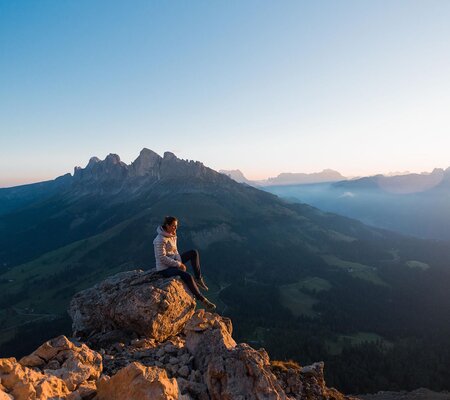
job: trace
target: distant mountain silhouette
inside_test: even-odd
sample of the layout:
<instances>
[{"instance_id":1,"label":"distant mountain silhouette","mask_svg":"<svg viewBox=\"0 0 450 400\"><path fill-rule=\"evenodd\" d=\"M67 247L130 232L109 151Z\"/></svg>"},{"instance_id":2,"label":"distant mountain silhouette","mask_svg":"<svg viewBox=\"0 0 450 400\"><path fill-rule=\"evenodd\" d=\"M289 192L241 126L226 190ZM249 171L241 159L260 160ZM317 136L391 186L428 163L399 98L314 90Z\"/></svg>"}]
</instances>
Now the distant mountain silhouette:
<instances>
[{"instance_id":1,"label":"distant mountain silhouette","mask_svg":"<svg viewBox=\"0 0 450 400\"><path fill-rule=\"evenodd\" d=\"M242 183L253 184L253 182L247 179L242 172L238 169L234 170L219 170L219 172L224 174L228 176L237 182Z\"/></svg>"},{"instance_id":2,"label":"distant mountain silhouette","mask_svg":"<svg viewBox=\"0 0 450 400\"><path fill-rule=\"evenodd\" d=\"M323 171L315 173L281 173L276 177L272 178L268 178L267 183L269 185L273 185L288 184L290 185L295 184L308 183L331 182L345 180L346 178L338 172L331 169L324 169ZM260 180L259 184L264 184Z\"/></svg>"},{"instance_id":3,"label":"distant mountain silhouette","mask_svg":"<svg viewBox=\"0 0 450 400\"><path fill-rule=\"evenodd\" d=\"M367 224L423 238L450 240L450 203L448 199L450 195L450 168L444 169L435 168L431 173L414 173L396 176L377 175L358 179L329 183L309 185L289 185L268 186L263 189L293 201L308 203L323 210L336 213L358 219Z\"/></svg>"},{"instance_id":4,"label":"distant mountain silhouette","mask_svg":"<svg viewBox=\"0 0 450 400\"><path fill-rule=\"evenodd\" d=\"M414 173L390 176L379 175L358 179L336 183L334 186L338 188L356 189L365 188L373 188L382 190L391 193L403 194L424 192L428 191L446 189L450 189L450 168L445 169L435 168L430 174L420 174Z\"/></svg>"},{"instance_id":5,"label":"distant mountain silhouette","mask_svg":"<svg viewBox=\"0 0 450 400\"><path fill-rule=\"evenodd\" d=\"M324 169L323 171L315 173L280 173L277 177L273 177L263 180L248 180L238 168L237 170L220 170L220 172L226 174L236 181L242 183L246 183L257 187L271 185L289 185L310 183L329 182L341 181L346 179L348 179L338 172L331 169Z\"/></svg>"}]
</instances>

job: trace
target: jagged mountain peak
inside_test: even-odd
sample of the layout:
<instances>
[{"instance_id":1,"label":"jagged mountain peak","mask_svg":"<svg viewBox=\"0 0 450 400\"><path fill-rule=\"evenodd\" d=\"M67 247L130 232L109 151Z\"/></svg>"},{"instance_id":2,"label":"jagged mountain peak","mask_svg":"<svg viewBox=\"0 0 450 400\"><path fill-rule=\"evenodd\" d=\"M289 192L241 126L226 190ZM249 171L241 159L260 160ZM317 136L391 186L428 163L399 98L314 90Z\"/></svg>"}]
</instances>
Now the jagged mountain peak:
<instances>
[{"instance_id":1,"label":"jagged mountain peak","mask_svg":"<svg viewBox=\"0 0 450 400\"><path fill-rule=\"evenodd\" d=\"M87 184L90 186L105 182L109 183L107 187L101 187L101 190L108 190L112 188L119 189L125 184L134 186L136 184L139 186L149 180L154 181L154 180L178 178L193 177L204 179L227 179L217 172L205 166L201 162L197 161L180 159L173 153L169 151L164 152L163 157L148 148L143 148L140 152L139 156L129 165L120 160L119 154L110 153L103 161L96 157L92 157L85 168L75 167L74 172L74 181L79 185Z\"/></svg>"},{"instance_id":2,"label":"jagged mountain peak","mask_svg":"<svg viewBox=\"0 0 450 400\"><path fill-rule=\"evenodd\" d=\"M147 174L154 174L155 170L160 164L162 159L160 155L153 151L147 148L143 148L140 153L138 157L130 164L131 173L135 176L143 176Z\"/></svg>"},{"instance_id":3,"label":"jagged mountain peak","mask_svg":"<svg viewBox=\"0 0 450 400\"><path fill-rule=\"evenodd\" d=\"M164 154L163 158L167 160L169 160L178 159L174 153L168 151L167 150Z\"/></svg>"},{"instance_id":4,"label":"jagged mountain peak","mask_svg":"<svg viewBox=\"0 0 450 400\"><path fill-rule=\"evenodd\" d=\"M87 168L91 168L98 163L102 161L98 158L99 157L94 156L92 157L91 157L86 167Z\"/></svg>"},{"instance_id":5,"label":"jagged mountain peak","mask_svg":"<svg viewBox=\"0 0 450 400\"><path fill-rule=\"evenodd\" d=\"M114 164L119 164L121 163L120 156L116 154L110 153L105 159L104 161L107 163Z\"/></svg>"},{"instance_id":6,"label":"jagged mountain peak","mask_svg":"<svg viewBox=\"0 0 450 400\"><path fill-rule=\"evenodd\" d=\"M242 183L251 183L244 175L242 171L238 169L234 169L236 170L219 170L219 172L228 176L237 182Z\"/></svg>"}]
</instances>

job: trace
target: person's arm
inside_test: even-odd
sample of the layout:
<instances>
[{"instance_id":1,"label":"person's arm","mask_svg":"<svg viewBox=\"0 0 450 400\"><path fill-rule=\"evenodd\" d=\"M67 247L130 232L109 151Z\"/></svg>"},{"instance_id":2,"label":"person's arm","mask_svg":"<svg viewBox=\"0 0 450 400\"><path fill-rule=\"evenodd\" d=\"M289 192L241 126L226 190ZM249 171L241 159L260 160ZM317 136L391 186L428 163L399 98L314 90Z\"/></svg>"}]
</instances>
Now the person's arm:
<instances>
[{"instance_id":1,"label":"person's arm","mask_svg":"<svg viewBox=\"0 0 450 400\"><path fill-rule=\"evenodd\" d=\"M159 241L155 243L154 244L155 257L162 263L171 267L180 267L181 263L181 260L179 261L171 258L166 255L166 252L164 244L162 241L160 243Z\"/></svg>"}]
</instances>

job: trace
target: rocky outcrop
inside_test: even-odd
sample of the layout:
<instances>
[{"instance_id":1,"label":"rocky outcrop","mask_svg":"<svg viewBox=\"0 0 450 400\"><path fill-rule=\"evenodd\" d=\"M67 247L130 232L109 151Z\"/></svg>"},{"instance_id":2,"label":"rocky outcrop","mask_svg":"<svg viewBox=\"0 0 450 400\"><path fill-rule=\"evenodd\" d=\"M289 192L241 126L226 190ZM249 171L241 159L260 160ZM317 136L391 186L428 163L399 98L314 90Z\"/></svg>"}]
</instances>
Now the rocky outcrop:
<instances>
[{"instance_id":1,"label":"rocky outcrop","mask_svg":"<svg viewBox=\"0 0 450 400\"><path fill-rule=\"evenodd\" d=\"M102 371L102 358L100 354L90 349L84 344L75 344L69 340L65 336L61 336L46 342L42 345L30 355L22 358L19 362L22 367L37 368L41 371L59 378L63 380L69 390L74 392L83 382L90 381L94 381L99 378Z\"/></svg>"},{"instance_id":2,"label":"rocky outcrop","mask_svg":"<svg viewBox=\"0 0 450 400\"><path fill-rule=\"evenodd\" d=\"M111 378L105 376L97 382L97 394L98 400L115 400L132 399L153 400L158 399L177 400L179 394L178 385L175 379L169 379L165 370L157 367L146 367L139 363L133 362L121 370Z\"/></svg>"},{"instance_id":3,"label":"rocky outcrop","mask_svg":"<svg viewBox=\"0 0 450 400\"><path fill-rule=\"evenodd\" d=\"M203 379L207 387L211 399L234 398L242 397L250 400L262 398L273 399L283 399L287 398L275 376L270 370L269 357L263 349L256 351L246 344L236 344L232 337L232 327L231 320L200 309L186 325L184 332L186 337L186 346L194 357L196 367L203 375Z\"/></svg>"},{"instance_id":4,"label":"rocky outcrop","mask_svg":"<svg viewBox=\"0 0 450 400\"><path fill-rule=\"evenodd\" d=\"M192 295L184 289L182 281L178 279L163 279L160 274L153 270L144 272L139 270L126 272L115 275L96 285L75 295L70 304L69 313L73 321L73 329L76 335L83 337L88 337L100 332L108 332L116 330L130 331L159 341L163 341L170 336L178 334L193 314L195 307L195 301Z\"/></svg>"},{"instance_id":5,"label":"rocky outcrop","mask_svg":"<svg viewBox=\"0 0 450 400\"><path fill-rule=\"evenodd\" d=\"M64 336L60 336L45 343L28 356L22 358L19 362L14 358L0 359L0 381L5 391L16 400L65 398L73 400L89 397L96 392L96 380L100 377L102 370L102 359L101 355L90 349L84 344L75 344Z\"/></svg>"},{"instance_id":6,"label":"rocky outcrop","mask_svg":"<svg viewBox=\"0 0 450 400\"><path fill-rule=\"evenodd\" d=\"M92 288L79 293L71 300L70 311L77 340L61 336L47 342L18 362L14 358L0 359L0 399L130 400L153 399L179 400L246 399L265 400L324 399L347 400L353 399L325 386L322 362L303 367L293 363L271 362L266 351L261 348L257 350L244 343L236 343L232 336L233 327L230 319L201 309L194 312L195 302L178 278L164 279L154 272L131 271L115 275ZM91 349L79 339L87 340L95 350Z\"/></svg>"},{"instance_id":7,"label":"rocky outcrop","mask_svg":"<svg viewBox=\"0 0 450 400\"><path fill-rule=\"evenodd\" d=\"M298 399L332 399L336 400L353 399L357 397L346 396L335 389L326 387L324 376L324 362L317 362L309 366L302 367L294 362L285 362L275 361L271 363L271 369L276 376L284 391L291 400Z\"/></svg>"}]
</instances>

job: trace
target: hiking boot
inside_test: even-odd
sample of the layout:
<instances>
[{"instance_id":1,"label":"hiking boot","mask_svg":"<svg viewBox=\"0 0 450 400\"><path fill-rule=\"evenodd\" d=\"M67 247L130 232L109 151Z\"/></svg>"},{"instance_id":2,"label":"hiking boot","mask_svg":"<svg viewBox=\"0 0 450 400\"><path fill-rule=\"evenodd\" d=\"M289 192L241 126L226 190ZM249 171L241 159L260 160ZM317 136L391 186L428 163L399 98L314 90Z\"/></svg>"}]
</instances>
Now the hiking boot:
<instances>
[{"instance_id":1,"label":"hiking boot","mask_svg":"<svg viewBox=\"0 0 450 400\"><path fill-rule=\"evenodd\" d=\"M200 279L195 279L197 285L206 291L208 291L208 288L205 283L203 279L203 277L198 278Z\"/></svg>"},{"instance_id":2,"label":"hiking boot","mask_svg":"<svg viewBox=\"0 0 450 400\"><path fill-rule=\"evenodd\" d=\"M207 310L208 311L212 312L213 311L216 309L216 305L210 301L206 298L205 297L202 301L202 302L205 306Z\"/></svg>"}]
</instances>

